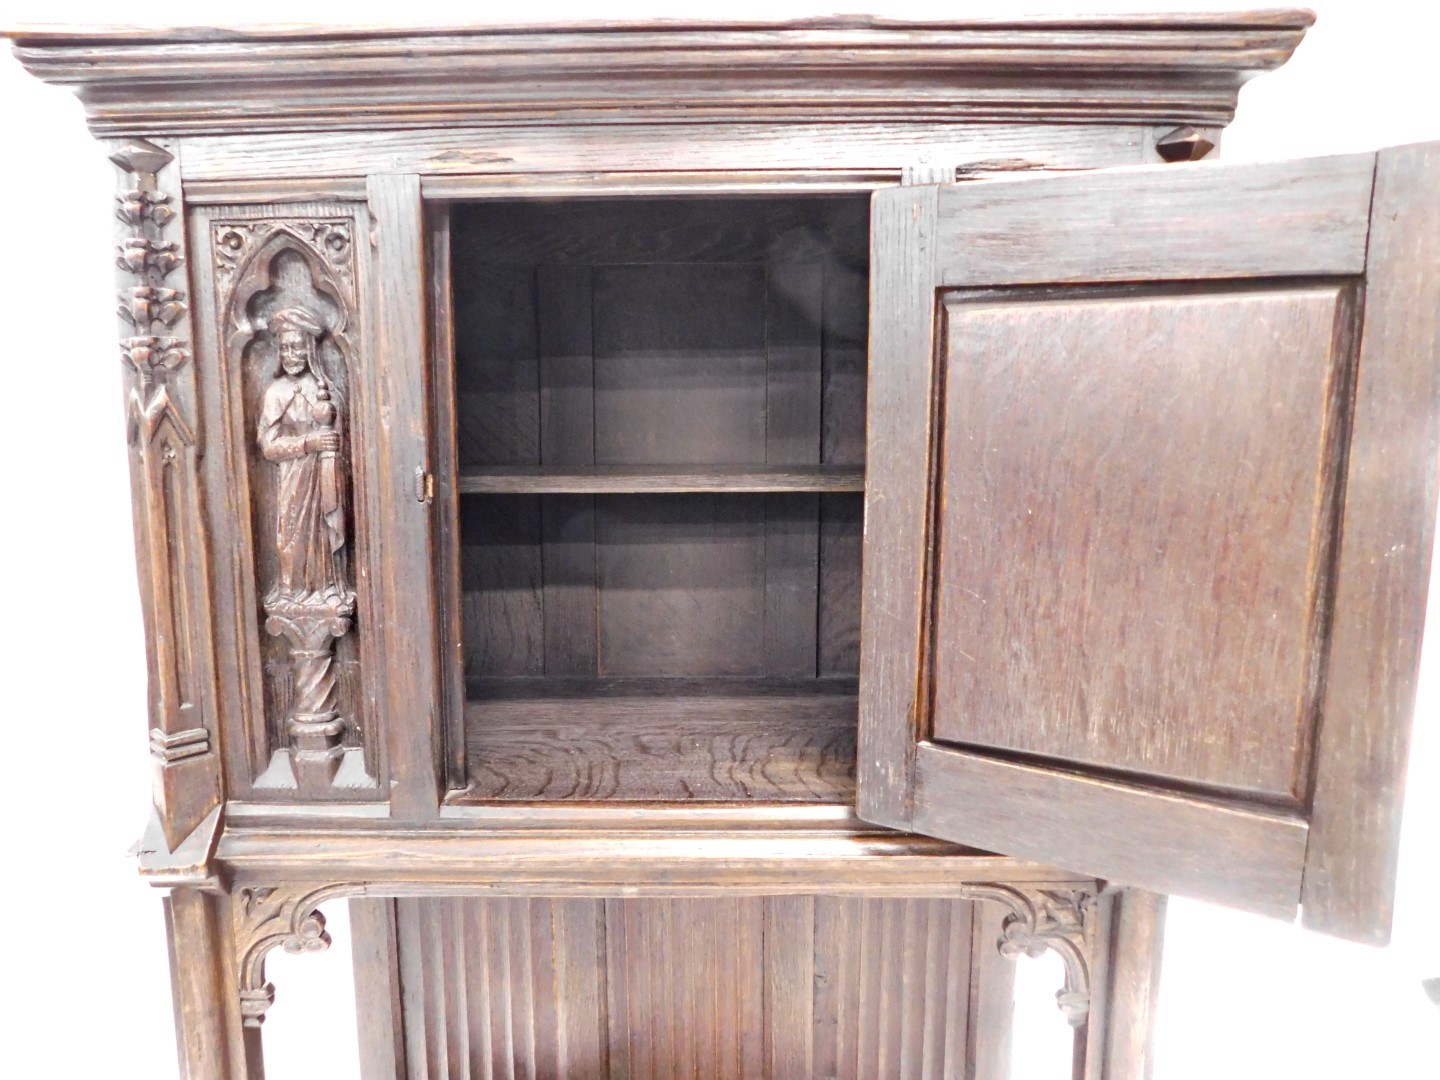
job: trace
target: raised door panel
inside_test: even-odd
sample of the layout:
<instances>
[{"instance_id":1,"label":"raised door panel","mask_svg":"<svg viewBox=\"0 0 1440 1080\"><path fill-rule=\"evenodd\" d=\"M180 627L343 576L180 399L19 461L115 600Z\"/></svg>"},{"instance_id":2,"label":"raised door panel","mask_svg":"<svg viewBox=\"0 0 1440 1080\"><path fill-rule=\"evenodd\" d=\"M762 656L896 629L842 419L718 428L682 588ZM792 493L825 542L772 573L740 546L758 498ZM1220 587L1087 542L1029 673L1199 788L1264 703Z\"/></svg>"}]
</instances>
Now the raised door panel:
<instances>
[{"instance_id":1,"label":"raised door panel","mask_svg":"<svg viewBox=\"0 0 1440 1080\"><path fill-rule=\"evenodd\" d=\"M1411 147L1374 155L1248 166L1178 166L878 193L874 210L870 429L858 796L867 818L1164 892L1178 892L1285 916L1302 904L1307 926L1372 941L1387 935L1399 806L1434 520L1440 403L1440 147Z\"/></svg>"},{"instance_id":2,"label":"raised door panel","mask_svg":"<svg viewBox=\"0 0 1440 1080\"><path fill-rule=\"evenodd\" d=\"M944 410L934 616L934 740L1059 757L1091 767L1254 794L1284 805L1298 805L1306 791L1315 713L1314 653L1322 616L1338 459L1337 418L1352 359L1353 291L1328 283L1252 289L1210 284L1160 292L1116 286L1084 296L947 297Z\"/></svg>"}]
</instances>

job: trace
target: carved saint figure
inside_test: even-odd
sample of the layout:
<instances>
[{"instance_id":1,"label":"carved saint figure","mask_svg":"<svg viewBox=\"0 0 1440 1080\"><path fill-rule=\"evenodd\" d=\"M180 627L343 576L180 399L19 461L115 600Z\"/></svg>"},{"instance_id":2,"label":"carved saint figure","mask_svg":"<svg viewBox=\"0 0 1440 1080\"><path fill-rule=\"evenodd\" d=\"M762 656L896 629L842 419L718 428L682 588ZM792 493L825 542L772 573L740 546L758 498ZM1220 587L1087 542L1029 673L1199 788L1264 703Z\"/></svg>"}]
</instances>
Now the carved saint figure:
<instances>
[{"instance_id":1,"label":"carved saint figure","mask_svg":"<svg viewBox=\"0 0 1440 1080\"><path fill-rule=\"evenodd\" d=\"M294 306L277 312L268 321L278 347L279 369L263 395L256 439L263 457L279 466L276 519L277 581L267 601L318 604L349 601L342 554L346 540L345 485L341 470L342 417L326 380L317 363L317 346L326 329L313 312Z\"/></svg>"}]
</instances>

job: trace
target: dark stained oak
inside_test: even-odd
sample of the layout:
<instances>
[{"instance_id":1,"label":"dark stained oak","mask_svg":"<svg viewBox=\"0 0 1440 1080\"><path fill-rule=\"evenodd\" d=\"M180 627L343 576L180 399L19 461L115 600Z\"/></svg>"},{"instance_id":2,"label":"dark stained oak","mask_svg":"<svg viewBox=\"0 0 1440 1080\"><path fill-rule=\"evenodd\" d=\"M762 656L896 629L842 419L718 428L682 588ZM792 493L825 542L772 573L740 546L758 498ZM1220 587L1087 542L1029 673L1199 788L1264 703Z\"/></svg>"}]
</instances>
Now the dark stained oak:
<instances>
[{"instance_id":1,"label":"dark stained oak","mask_svg":"<svg viewBox=\"0 0 1440 1080\"><path fill-rule=\"evenodd\" d=\"M463 800L708 801L721 800L851 802L854 796L855 695L853 682L833 684L675 680L613 680L598 686L570 679L564 684L543 683L537 687L478 684L467 711L469 782Z\"/></svg>"},{"instance_id":2,"label":"dark stained oak","mask_svg":"<svg viewBox=\"0 0 1440 1080\"><path fill-rule=\"evenodd\" d=\"M1155 789L1138 788L1043 766L1031 766L953 751L933 743L920 743L917 754L914 829L928 835L973 837L972 842L1004 851L1042 845L1064 850L1067 861L1119 881L1146 879L1162 890L1284 917L1296 911L1307 838L1307 824L1298 817L1261 808L1225 805ZM1223 874L1214 868L1222 852L1225 860Z\"/></svg>"},{"instance_id":3,"label":"dark stained oak","mask_svg":"<svg viewBox=\"0 0 1440 1080\"><path fill-rule=\"evenodd\" d=\"M428 508L416 495L415 470L430 473L427 405L427 325L423 285L426 256L425 224L417 176L376 174L370 178L369 203L373 215L378 285L374 334L375 354L382 359L375 377L382 421L377 432L377 468L384 476L377 513L387 524L386 556L379 561L386 654L391 657L386 683L392 814L419 821L434 816L440 799L438 673L440 664L435 631L437 610L429 571L434 555Z\"/></svg>"},{"instance_id":4,"label":"dark stained oak","mask_svg":"<svg viewBox=\"0 0 1440 1080\"><path fill-rule=\"evenodd\" d=\"M1371 942L1385 937L1440 446L1435 148L1294 163L1210 164L1245 78L1284 63L1313 17L1293 12L897 23L878 18L477 27L7 30L23 65L75 91L117 165L122 344L158 785L140 865L167 900L182 1071L192 1080L261 1080L267 953L325 949L324 908L351 901L365 1078L472 1077L1006 1077L1016 957L1050 951L1062 961L1061 1012L1075 1027L1074 1080L1141 1080L1147 1066L1164 902L1157 889L1207 896Z\"/></svg>"},{"instance_id":5,"label":"dark stained oak","mask_svg":"<svg viewBox=\"0 0 1440 1080\"><path fill-rule=\"evenodd\" d=\"M865 273L867 217L862 199L616 200L466 204L450 208L455 366L464 648L469 676L770 676L784 678L853 675L857 665L860 498L863 487Z\"/></svg>"},{"instance_id":6,"label":"dark stained oak","mask_svg":"<svg viewBox=\"0 0 1440 1080\"><path fill-rule=\"evenodd\" d=\"M1040 176L1015 184L961 185L942 190L939 209L940 281L947 286L1249 277L1261 274L1290 276L1359 273L1364 267L1373 154L1235 165L1205 162L1171 171L1149 168L1102 170L1085 185L1067 184L1065 176Z\"/></svg>"},{"instance_id":7,"label":"dark stained oak","mask_svg":"<svg viewBox=\"0 0 1440 1080\"><path fill-rule=\"evenodd\" d=\"M975 1057L976 996L1003 997L1003 986L971 981L973 951L987 946L977 928L990 925L988 905L945 899L886 899L801 895L702 899L408 899L395 901L402 993L410 1018L404 1037L410 1077L439 1080L500 1075L550 1077L699 1076L740 1080L899 1076L924 1080L966 1075L981 1080L1002 1080L990 1056ZM384 972L366 969L356 989L365 998L385 994Z\"/></svg>"},{"instance_id":8,"label":"dark stained oak","mask_svg":"<svg viewBox=\"0 0 1440 1080\"><path fill-rule=\"evenodd\" d=\"M1342 335L1355 322L1354 298L1335 284L1257 289L1208 286L1158 293L1129 289L994 299L955 294L945 303L945 438L938 467L940 520L935 572L932 737L938 741L1055 757L1132 774L1257 792L1298 805L1306 796L1314 712L1313 647L1320 624L1341 435L1338 422L1353 361Z\"/></svg>"},{"instance_id":9,"label":"dark stained oak","mask_svg":"<svg viewBox=\"0 0 1440 1080\"><path fill-rule=\"evenodd\" d=\"M1243 78L1285 62L1314 16L1294 9L1248 15L968 21L917 24L851 17L753 25L677 21L668 26L618 23L385 33L302 27L269 38L242 31L113 31L90 35L20 28L0 32L15 41L21 61L47 81L85 85L91 125L106 135L160 130L191 133L365 130L380 127L451 127L488 119L537 126L557 120L576 126L599 120L780 121L817 117L854 123L928 120L1035 121L1047 102L1063 99L1058 118L1120 125L1229 122ZM154 81L166 83L168 94L154 94Z\"/></svg>"},{"instance_id":10,"label":"dark stained oak","mask_svg":"<svg viewBox=\"0 0 1440 1080\"><path fill-rule=\"evenodd\" d=\"M442 764L447 789L464 785L463 723L463 673L464 669L463 604L458 494L460 488L455 387L453 298L448 286L451 276L450 223L448 206L429 207L426 218L429 285L427 292L430 321L430 378L433 391L429 450L434 480L431 541L435 555L434 584L438 617L440 699L446 752Z\"/></svg>"},{"instance_id":11,"label":"dark stained oak","mask_svg":"<svg viewBox=\"0 0 1440 1080\"><path fill-rule=\"evenodd\" d=\"M1105 988L1092 1005L1093 1014L1085 1049L1083 1080L1104 1080L1109 1077L1149 1078L1153 1056L1154 1017L1158 1005L1167 897L1134 889L1108 889L1101 894L1097 906L1096 982Z\"/></svg>"},{"instance_id":12,"label":"dark stained oak","mask_svg":"<svg viewBox=\"0 0 1440 1080\"><path fill-rule=\"evenodd\" d=\"M779 121L759 127L742 123L612 124L596 127L477 128L462 132L448 130L273 133L260 142L250 136L200 135L184 139L199 199L231 201L237 192L311 189L320 184L329 194L351 191L349 178L380 168L408 167L423 173L426 198L476 200L565 196L583 200L599 195L635 197L716 193L803 196L817 192L861 192L898 183L916 145L923 144L973 177L1048 169L1094 168L1155 161L1147 127L1098 123L950 123L908 120L841 127L823 120ZM317 168L334 179L315 180Z\"/></svg>"},{"instance_id":13,"label":"dark stained oak","mask_svg":"<svg viewBox=\"0 0 1440 1080\"><path fill-rule=\"evenodd\" d=\"M909 298L904 319L872 339L863 648L858 778L860 812L869 819L1072 867L1126 885L1193 895L1286 917L1364 941L1387 936L1401 785L1435 504L1440 369L1434 216L1420 207L1435 184L1432 146L1368 155L1236 166L1193 164L939 187L933 241L917 208L908 249L875 243L874 294ZM926 198L903 190L875 196L876 237L905 201ZM884 535L905 545L880 544L873 529L901 503L916 508Z\"/></svg>"},{"instance_id":14,"label":"dark stained oak","mask_svg":"<svg viewBox=\"0 0 1440 1080\"><path fill-rule=\"evenodd\" d=\"M1313 811L1302 902L1304 924L1319 931L1380 943L1388 940L1400 831L1400 816L1434 536L1440 449L1440 201L1440 145L1426 144L1381 151L1377 159L1368 254L1366 300L1343 509L1339 524L1341 540L1313 784Z\"/></svg>"},{"instance_id":15,"label":"dark stained oak","mask_svg":"<svg viewBox=\"0 0 1440 1080\"><path fill-rule=\"evenodd\" d=\"M357 1029L365 1080L405 1080L408 1076L403 1031L403 1010L396 902L389 898L356 898L349 903L357 1011Z\"/></svg>"},{"instance_id":16,"label":"dark stained oak","mask_svg":"<svg viewBox=\"0 0 1440 1080\"><path fill-rule=\"evenodd\" d=\"M930 522L929 486L935 358L935 304L938 187L922 186L877 192L872 203L871 306L867 437L868 465L859 665L866 675L861 688L857 778L859 811L864 818L895 827L906 827L912 815L911 794L914 749L923 717L920 641L925 617L924 585Z\"/></svg>"}]
</instances>

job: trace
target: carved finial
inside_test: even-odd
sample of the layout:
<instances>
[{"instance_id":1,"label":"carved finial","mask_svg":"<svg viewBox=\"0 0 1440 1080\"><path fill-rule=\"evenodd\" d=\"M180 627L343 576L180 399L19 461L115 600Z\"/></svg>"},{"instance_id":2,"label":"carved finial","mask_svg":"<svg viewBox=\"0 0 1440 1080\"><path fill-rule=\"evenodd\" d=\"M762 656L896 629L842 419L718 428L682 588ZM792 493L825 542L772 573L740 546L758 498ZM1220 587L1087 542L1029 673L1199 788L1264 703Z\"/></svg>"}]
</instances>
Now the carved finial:
<instances>
[{"instance_id":1,"label":"carved finial","mask_svg":"<svg viewBox=\"0 0 1440 1080\"><path fill-rule=\"evenodd\" d=\"M154 175L173 160L173 155L162 148L145 140L136 138L129 141L113 154L110 159L114 164L128 172L138 175Z\"/></svg>"},{"instance_id":2,"label":"carved finial","mask_svg":"<svg viewBox=\"0 0 1440 1080\"><path fill-rule=\"evenodd\" d=\"M1161 158L1168 162L1195 161L1204 157L1215 147L1215 143L1195 128L1187 125L1175 129L1159 137L1156 144L1156 149Z\"/></svg>"}]
</instances>

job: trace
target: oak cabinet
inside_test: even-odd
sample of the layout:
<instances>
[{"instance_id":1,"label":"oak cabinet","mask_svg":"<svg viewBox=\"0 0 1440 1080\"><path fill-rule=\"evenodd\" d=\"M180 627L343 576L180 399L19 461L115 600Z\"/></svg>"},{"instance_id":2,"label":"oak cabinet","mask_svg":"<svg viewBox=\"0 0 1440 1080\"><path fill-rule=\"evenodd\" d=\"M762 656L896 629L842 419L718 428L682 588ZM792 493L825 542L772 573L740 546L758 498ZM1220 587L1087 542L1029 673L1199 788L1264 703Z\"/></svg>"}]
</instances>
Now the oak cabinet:
<instances>
[{"instance_id":1,"label":"oak cabinet","mask_svg":"<svg viewBox=\"0 0 1440 1080\"><path fill-rule=\"evenodd\" d=\"M844 19L763 26L538 28L479 31L10 31L20 59L41 77L76 86L120 173L118 265L136 537L149 648L156 813L139 855L143 875L167 889L182 1067L188 1077L259 1077L268 951L325 948L323 903L351 901L366 1076L1005 1076L1014 957L1058 952L1078 1078L1143 1076L1165 893L1204 897L1366 942L1386 939L1403 773L1435 510L1440 414L1440 147L1239 167L1209 161L1244 77L1282 64L1310 21L1306 12L918 26Z\"/></svg>"}]
</instances>

